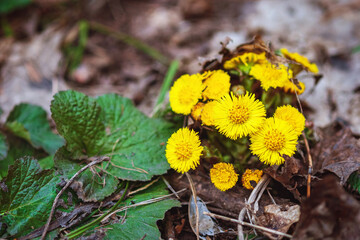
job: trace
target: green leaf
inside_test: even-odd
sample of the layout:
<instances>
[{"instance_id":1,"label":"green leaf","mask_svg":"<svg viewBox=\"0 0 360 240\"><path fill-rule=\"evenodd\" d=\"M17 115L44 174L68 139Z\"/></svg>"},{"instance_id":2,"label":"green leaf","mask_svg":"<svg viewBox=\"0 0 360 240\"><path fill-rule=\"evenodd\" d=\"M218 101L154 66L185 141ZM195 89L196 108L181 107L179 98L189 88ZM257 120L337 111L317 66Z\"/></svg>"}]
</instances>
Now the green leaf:
<instances>
[{"instance_id":1,"label":"green leaf","mask_svg":"<svg viewBox=\"0 0 360 240\"><path fill-rule=\"evenodd\" d=\"M2 134L0 132L0 161L4 159L7 155L8 149L8 145L6 141L6 137Z\"/></svg>"},{"instance_id":2,"label":"green leaf","mask_svg":"<svg viewBox=\"0 0 360 240\"><path fill-rule=\"evenodd\" d=\"M348 179L348 183L351 189L355 191L360 194L360 171L356 171L352 173Z\"/></svg>"},{"instance_id":3,"label":"green leaf","mask_svg":"<svg viewBox=\"0 0 360 240\"><path fill-rule=\"evenodd\" d=\"M6 124L7 129L17 136L18 136L26 140L36 148L42 148L50 154L54 154L58 148L62 146L64 142L62 138L51 131L49 123L48 123L46 111L41 108L41 107L29 104L20 104L15 106L10 114L7 119Z\"/></svg>"},{"instance_id":4,"label":"green leaf","mask_svg":"<svg viewBox=\"0 0 360 240\"><path fill-rule=\"evenodd\" d=\"M101 167L103 169L96 168L106 179L101 181L100 184L93 184L94 174L80 180L82 186L90 186L94 187L85 192L80 198L86 201L97 199L101 199L106 196L105 192L101 192L104 183L114 183L109 189L115 189L115 183L112 179L114 177L124 180L140 180L144 181L149 180L155 175L160 175L165 173L169 169L169 165L166 160L165 155L165 143L174 130L171 124L159 119L150 119L136 109L129 99L123 98L114 94L108 94L100 97L95 100L75 91L66 91L55 95L51 108L53 118L56 123L59 132L66 140L66 148L69 156L63 157L57 154L54 160L57 167L69 178L75 172L74 169L79 169L85 165L79 158L84 155L89 157L96 156L110 156L111 162L104 162ZM97 194L100 189L101 194Z\"/></svg>"},{"instance_id":5,"label":"green leaf","mask_svg":"<svg viewBox=\"0 0 360 240\"><path fill-rule=\"evenodd\" d=\"M105 226L108 230L104 239L130 239L128 240L137 239L142 239L146 235L146 239L162 239L156 223L157 221L163 219L166 211L173 207L181 207L180 203L176 200L172 199L166 199L151 204L130 208L120 214L125 217L122 223L117 223ZM149 188L137 194L133 197L126 200L124 204L129 205L139 203L143 201L162 196L169 194L163 181L159 181Z\"/></svg>"},{"instance_id":6,"label":"green leaf","mask_svg":"<svg viewBox=\"0 0 360 240\"><path fill-rule=\"evenodd\" d=\"M106 197L112 194L117 188L119 181L115 177L103 172L101 166L95 166L85 171L78 177L74 181L71 187L77 193L78 197L84 201L101 201ZM65 147L61 147L57 152L54 157L55 166L62 175L69 179L86 164L78 164L76 160L72 159L71 153L67 151Z\"/></svg>"},{"instance_id":7,"label":"green leaf","mask_svg":"<svg viewBox=\"0 0 360 240\"><path fill-rule=\"evenodd\" d=\"M40 149L36 149L32 146L26 141L20 138L12 136L13 135L7 135L7 140L9 148L7 154L6 158L2 160L0 160L0 180L6 176L7 175L8 167L9 166L14 163L16 159L21 158L27 156L31 156L38 159L43 158L47 155L44 151Z\"/></svg>"},{"instance_id":8,"label":"green leaf","mask_svg":"<svg viewBox=\"0 0 360 240\"><path fill-rule=\"evenodd\" d=\"M50 212L53 201L56 195L56 185L59 181L58 177L54 176L53 171L49 170L44 170L42 171L36 160L27 157L15 161L15 164L10 166L8 174L3 183L6 187L0 188L0 215L3 215L2 221L7 225L7 232L15 237L22 236L45 224Z\"/></svg>"},{"instance_id":9,"label":"green leaf","mask_svg":"<svg viewBox=\"0 0 360 240\"><path fill-rule=\"evenodd\" d=\"M134 181L139 180L144 181L149 180L155 175L160 175L165 173L169 169L169 165L165 157L165 143L174 131L171 124L159 119L151 119L146 116L135 108L129 99L113 94L108 94L98 98L97 101L103 110L102 115L103 120L109 133L106 138L106 141L101 154L110 156L111 160L107 171L121 179Z\"/></svg>"},{"instance_id":10,"label":"green leaf","mask_svg":"<svg viewBox=\"0 0 360 240\"><path fill-rule=\"evenodd\" d=\"M7 13L17 8L23 7L31 3L31 0L1 0L0 3L0 13Z\"/></svg>"},{"instance_id":11,"label":"green leaf","mask_svg":"<svg viewBox=\"0 0 360 240\"><path fill-rule=\"evenodd\" d=\"M95 100L81 93L72 90L68 91L62 91L55 95L51 105L52 118L53 118L56 124L58 132L66 139L66 149L72 153L74 157L78 157L86 155L89 156L94 156L98 154L104 143L105 135L105 127L101 120L101 109Z\"/></svg>"}]
</instances>

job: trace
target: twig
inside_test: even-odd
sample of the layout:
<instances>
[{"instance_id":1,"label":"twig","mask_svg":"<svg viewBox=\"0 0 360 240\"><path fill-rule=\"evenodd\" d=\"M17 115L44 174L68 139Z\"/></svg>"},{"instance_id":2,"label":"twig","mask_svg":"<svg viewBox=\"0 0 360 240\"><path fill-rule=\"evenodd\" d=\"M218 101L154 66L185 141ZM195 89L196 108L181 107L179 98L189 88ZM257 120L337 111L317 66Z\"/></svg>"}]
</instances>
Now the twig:
<instances>
[{"instance_id":1,"label":"twig","mask_svg":"<svg viewBox=\"0 0 360 240\"><path fill-rule=\"evenodd\" d=\"M291 239L292 237L291 235L281 232L271 229L253 224L246 222L234 219L219 215L207 212L203 212L203 214L216 218L232 222L237 223L240 225L242 225L250 227L264 231L286 237Z\"/></svg>"},{"instance_id":2,"label":"twig","mask_svg":"<svg viewBox=\"0 0 360 240\"><path fill-rule=\"evenodd\" d=\"M102 219L102 221L105 221L111 215L121 212L125 210L139 206L141 206L149 204L160 201L173 196L176 195L173 193L171 194L170 194L159 197L146 200L145 200L141 202L126 206L123 207L116 210L109 215ZM185 188L181 190L175 193L180 193L186 191L187 189Z\"/></svg>"},{"instance_id":3,"label":"twig","mask_svg":"<svg viewBox=\"0 0 360 240\"><path fill-rule=\"evenodd\" d=\"M269 182L269 176L266 174L265 173L258 183L251 193L248 200L247 199L246 203L248 206L253 203L254 203L257 197L259 192L263 192L262 189L267 187L267 185ZM244 237L242 225L238 225L238 239L240 240L244 240ZM240 211L238 219L239 221L243 221L247 208L245 207Z\"/></svg>"},{"instance_id":4,"label":"twig","mask_svg":"<svg viewBox=\"0 0 360 240\"><path fill-rule=\"evenodd\" d=\"M268 188L266 189L268 194L274 205L278 205L277 204L271 194Z\"/></svg>"},{"instance_id":5,"label":"twig","mask_svg":"<svg viewBox=\"0 0 360 240\"><path fill-rule=\"evenodd\" d=\"M189 181L191 190L192 192L192 196L194 199L196 214L195 233L197 238L197 240L199 240L199 210L197 202L197 196L193 181L191 177L187 172L185 173ZM189 208L190 210L190 205Z\"/></svg>"},{"instance_id":6,"label":"twig","mask_svg":"<svg viewBox=\"0 0 360 240\"><path fill-rule=\"evenodd\" d=\"M98 157L82 168L77 172L73 175L73 176L67 183L60 191L55 198L53 203L51 211L49 217L45 226L41 237L40 240L44 240L46 236L50 223L52 218L58 201L61 196L66 189L71 185L75 178L81 174L82 172L91 167L94 165L95 165L104 161L108 161L109 159L109 157L105 156L107 157ZM87 159L89 160L93 159L91 158Z\"/></svg>"},{"instance_id":7,"label":"twig","mask_svg":"<svg viewBox=\"0 0 360 240\"><path fill-rule=\"evenodd\" d=\"M305 134L303 130L302 134L304 139L305 145L307 151L308 159L308 166L309 164L307 179L307 198L309 198L311 193L311 178L313 165L312 161L312 157L311 157L309 145Z\"/></svg>"},{"instance_id":8,"label":"twig","mask_svg":"<svg viewBox=\"0 0 360 240\"><path fill-rule=\"evenodd\" d=\"M177 193L170 184L164 177L165 176L161 176L161 177L163 181L167 186L172 193L174 193L177 198L180 199L179 195Z\"/></svg>"},{"instance_id":9,"label":"twig","mask_svg":"<svg viewBox=\"0 0 360 240\"><path fill-rule=\"evenodd\" d=\"M307 198L309 198L311 194L311 178L313 165L312 161L312 157L311 157L309 145L305 134L303 130L302 135L304 139L305 145L307 151L308 161L308 167L307 184ZM301 113L304 115L303 112L302 106L298 95L296 91L295 92L296 98L300 108ZM294 84L293 80L291 78L292 83Z\"/></svg>"}]
</instances>

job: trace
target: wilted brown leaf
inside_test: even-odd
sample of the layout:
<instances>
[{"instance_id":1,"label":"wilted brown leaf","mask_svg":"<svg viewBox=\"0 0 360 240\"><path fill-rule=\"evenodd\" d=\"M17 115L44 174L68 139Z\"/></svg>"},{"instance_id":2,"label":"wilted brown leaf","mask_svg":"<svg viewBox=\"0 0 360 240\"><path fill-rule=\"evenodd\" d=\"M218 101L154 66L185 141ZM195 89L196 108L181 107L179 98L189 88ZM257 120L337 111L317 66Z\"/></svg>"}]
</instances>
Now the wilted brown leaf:
<instances>
[{"instance_id":1,"label":"wilted brown leaf","mask_svg":"<svg viewBox=\"0 0 360 240\"><path fill-rule=\"evenodd\" d=\"M306 185L306 181L307 167L304 162L304 161L297 159L293 157L284 156L285 160L285 164L277 170L277 168L271 167L265 169L265 172L271 176L275 180L279 182L286 188L293 193L294 197L300 201L301 197L297 187L300 187Z\"/></svg>"},{"instance_id":2,"label":"wilted brown leaf","mask_svg":"<svg viewBox=\"0 0 360 240\"><path fill-rule=\"evenodd\" d=\"M353 137L351 130L347 127L339 124L334 124L326 128L321 129L318 133L320 140L312 151L313 157L313 161L314 173L322 173L326 170L332 172L337 175L340 179L340 184L344 184L347 180L350 175L355 171L360 169L360 141Z\"/></svg>"},{"instance_id":3,"label":"wilted brown leaf","mask_svg":"<svg viewBox=\"0 0 360 240\"><path fill-rule=\"evenodd\" d=\"M300 219L294 234L294 239L359 239L360 213L360 204L340 186L336 177L331 174L315 184L310 198L304 201L301 207L301 214Z\"/></svg>"},{"instance_id":4,"label":"wilted brown leaf","mask_svg":"<svg viewBox=\"0 0 360 240\"><path fill-rule=\"evenodd\" d=\"M300 206L296 205L290 206L289 204L279 205L272 204L265 206L263 215L259 216L257 219L257 224L272 229L285 233L287 232L292 224L299 221L300 213ZM271 239L281 239L283 236L276 236L266 232L262 233L267 236Z\"/></svg>"}]
</instances>

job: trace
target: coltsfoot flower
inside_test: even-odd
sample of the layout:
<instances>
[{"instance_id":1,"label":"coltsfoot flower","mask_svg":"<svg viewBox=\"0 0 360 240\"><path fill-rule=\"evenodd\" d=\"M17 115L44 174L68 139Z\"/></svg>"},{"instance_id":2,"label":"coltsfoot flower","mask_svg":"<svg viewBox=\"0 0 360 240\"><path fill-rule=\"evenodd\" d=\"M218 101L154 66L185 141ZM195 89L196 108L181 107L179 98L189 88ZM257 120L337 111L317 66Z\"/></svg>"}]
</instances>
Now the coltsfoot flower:
<instances>
[{"instance_id":1,"label":"coltsfoot flower","mask_svg":"<svg viewBox=\"0 0 360 240\"><path fill-rule=\"evenodd\" d=\"M210 169L210 175L211 181L215 186L217 188L222 191L225 191L235 186L235 185L238 180L238 175L235 171L233 165L229 163L225 163L221 162L214 165L212 169Z\"/></svg>"},{"instance_id":2,"label":"coltsfoot flower","mask_svg":"<svg viewBox=\"0 0 360 240\"><path fill-rule=\"evenodd\" d=\"M196 104L198 100L202 98L202 92L204 88L202 82L202 78L200 74L196 74L192 75L185 74L175 81L174 85L170 88L169 97L170 105L172 109L175 113L186 115L190 114L192 109Z\"/></svg>"},{"instance_id":3,"label":"coltsfoot flower","mask_svg":"<svg viewBox=\"0 0 360 240\"><path fill-rule=\"evenodd\" d=\"M309 71L314 73L318 73L319 71L317 65L313 63L309 63L311 62L305 57L297 53L291 53L286 49L284 48L280 49L280 50L284 57L300 64L304 67Z\"/></svg>"},{"instance_id":4,"label":"coltsfoot flower","mask_svg":"<svg viewBox=\"0 0 360 240\"><path fill-rule=\"evenodd\" d=\"M263 172L264 171L255 169L257 170L246 169L245 173L242 176L242 183L243 187L244 187L250 190L254 189L254 185L255 185L258 183L261 178L263 174ZM255 183L255 184L252 183L252 181Z\"/></svg>"},{"instance_id":5,"label":"coltsfoot flower","mask_svg":"<svg viewBox=\"0 0 360 240\"><path fill-rule=\"evenodd\" d=\"M286 155L290 157L295 153L297 143L298 135L290 124L283 120L276 118L269 118L265 120L265 121L261 129L254 134L253 133L250 137L251 144L250 149L253 154L258 156L260 161L266 164L273 165L279 165L283 163L284 159L281 155Z\"/></svg>"},{"instance_id":6,"label":"coltsfoot flower","mask_svg":"<svg viewBox=\"0 0 360 240\"><path fill-rule=\"evenodd\" d=\"M268 64L262 64L254 65L251 69L249 73L251 75L256 79L260 81L262 87L266 92L271 86L272 88L283 87L287 81L293 77L292 72L292 71L282 64L278 66L273 65L270 63L266 63Z\"/></svg>"},{"instance_id":7,"label":"coltsfoot flower","mask_svg":"<svg viewBox=\"0 0 360 240\"><path fill-rule=\"evenodd\" d=\"M263 64L267 62L266 55L265 57L265 52L258 54L250 52L240 55L235 57L229 60L224 63L224 68L228 70L235 69L237 69L239 65L245 65L245 66L257 64Z\"/></svg>"},{"instance_id":8,"label":"coltsfoot flower","mask_svg":"<svg viewBox=\"0 0 360 240\"><path fill-rule=\"evenodd\" d=\"M194 106L192 110L191 115L192 116L194 120L199 121L200 121L202 112L205 104L201 102L198 103Z\"/></svg>"},{"instance_id":9,"label":"coltsfoot flower","mask_svg":"<svg viewBox=\"0 0 360 240\"><path fill-rule=\"evenodd\" d=\"M203 96L204 100L213 99L219 99L228 93L230 89L230 77L227 73L222 70L214 70L216 71L210 71L206 72L201 76L205 77L205 79L204 83L205 88L203 92Z\"/></svg>"},{"instance_id":10,"label":"coltsfoot flower","mask_svg":"<svg viewBox=\"0 0 360 240\"><path fill-rule=\"evenodd\" d=\"M201 118L203 124L209 126L213 126L214 124L214 108L217 104L217 102L216 101L213 101L206 103L205 106L204 105L202 113Z\"/></svg>"},{"instance_id":11,"label":"coltsfoot flower","mask_svg":"<svg viewBox=\"0 0 360 240\"><path fill-rule=\"evenodd\" d=\"M194 169L198 166L200 162L200 158L202 154L203 148L200 144L201 144L199 137L196 132L187 128L180 128L177 132L173 133L171 137L168 139L166 147L166 156L167 160L170 165L170 167L177 171L177 172L182 173L189 171L190 169Z\"/></svg>"},{"instance_id":12,"label":"coltsfoot flower","mask_svg":"<svg viewBox=\"0 0 360 240\"><path fill-rule=\"evenodd\" d=\"M256 99L254 95L247 93L238 97L236 97L232 92L219 100L214 107L214 124L219 131L227 137L234 140L248 135L256 132L260 128L262 124L265 119L266 111L263 103Z\"/></svg>"},{"instance_id":13,"label":"coltsfoot flower","mask_svg":"<svg viewBox=\"0 0 360 240\"><path fill-rule=\"evenodd\" d=\"M288 80L284 85L283 87L284 91L284 92L288 92L295 93L295 92L299 95L301 95L305 90L305 85L304 83L299 81L299 87L301 88L299 88L290 80Z\"/></svg>"},{"instance_id":14,"label":"coltsfoot flower","mask_svg":"<svg viewBox=\"0 0 360 240\"><path fill-rule=\"evenodd\" d=\"M282 119L292 126L295 131L298 137L301 134L305 127L305 118L302 113L301 113L295 108L290 105L286 105L277 108L274 114L274 118Z\"/></svg>"}]
</instances>

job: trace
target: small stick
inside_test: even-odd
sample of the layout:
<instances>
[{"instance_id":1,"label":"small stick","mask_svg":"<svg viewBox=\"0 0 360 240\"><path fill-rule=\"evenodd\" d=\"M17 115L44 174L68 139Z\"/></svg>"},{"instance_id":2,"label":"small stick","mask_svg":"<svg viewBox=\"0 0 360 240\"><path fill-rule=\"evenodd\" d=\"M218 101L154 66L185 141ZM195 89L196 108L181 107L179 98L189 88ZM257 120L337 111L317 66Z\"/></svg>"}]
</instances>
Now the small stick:
<instances>
[{"instance_id":1,"label":"small stick","mask_svg":"<svg viewBox=\"0 0 360 240\"><path fill-rule=\"evenodd\" d=\"M258 194L260 193L258 192L263 192L262 189L267 187L267 186L269 182L269 176L266 174L264 174L251 193L248 200L246 202L247 205L249 205L255 202ZM238 239L240 240L244 240L242 224L238 225ZM239 221L242 221L245 216L245 214L247 209L245 206L240 212L238 218Z\"/></svg>"},{"instance_id":2,"label":"small stick","mask_svg":"<svg viewBox=\"0 0 360 240\"><path fill-rule=\"evenodd\" d=\"M307 178L307 198L309 198L311 193L311 178L313 165L312 161L312 157L311 157L309 145L304 132L302 132L303 138L304 138L305 146L307 151L308 159L308 164L309 166Z\"/></svg>"},{"instance_id":3,"label":"small stick","mask_svg":"<svg viewBox=\"0 0 360 240\"><path fill-rule=\"evenodd\" d=\"M193 181L191 177L187 172L185 173L189 181L190 185L190 186L194 200L196 212L196 222L195 231L197 238L197 240L199 240L199 210L197 202L197 196ZM190 209L190 206L189 207Z\"/></svg>"},{"instance_id":4,"label":"small stick","mask_svg":"<svg viewBox=\"0 0 360 240\"><path fill-rule=\"evenodd\" d=\"M45 225L42 235L40 239L40 240L44 240L46 236L50 223L52 218L58 201L61 196L66 189L71 185L75 178L81 174L82 172L91 167L94 165L95 165L104 161L108 161L109 159L109 157L100 157L96 158L77 172L73 175L73 176L60 191L57 195L54 200L50 214L46 224ZM90 157L89 160L91 159Z\"/></svg>"},{"instance_id":5,"label":"small stick","mask_svg":"<svg viewBox=\"0 0 360 240\"><path fill-rule=\"evenodd\" d=\"M308 167L307 184L307 198L309 198L311 194L311 178L313 165L312 161L312 157L311 157L309 145L305 134L303 130L302 135L304 139L305 145L307 151L308 161ZM302 106L300 100L296 91L295 92L296 98L300 108L301 113L303 114L303 111ZM294 84L293 80L291 78L292 83Z\"/></svg>"},{"instance_id":6,"label":"small stick","mask_svg":"<svg viewBox=\"0 0 360 240\"><path fill-rule=\"evenodd\" d=\"M291 235L281 232L271 229L253 224L246 222L234 219L219 215L207 212L203 212L203 214L216 218L221 219L227 221L233 222L238 224L250 227L264 231L286 237L291 239L292 237Z\"/></svg>"},{"instance_id":7,"label":"small stick","mask_svg":"<svg viewBox=\"0 0 360 240\"><path fill-rule=\"evenodd\" d=\"M168 181L162 176L161 177L162 179L172 193L174 193L177 198L180 199L179 195L178 195L174 189L172 187Z\"/></svg>"}]
</instances>

